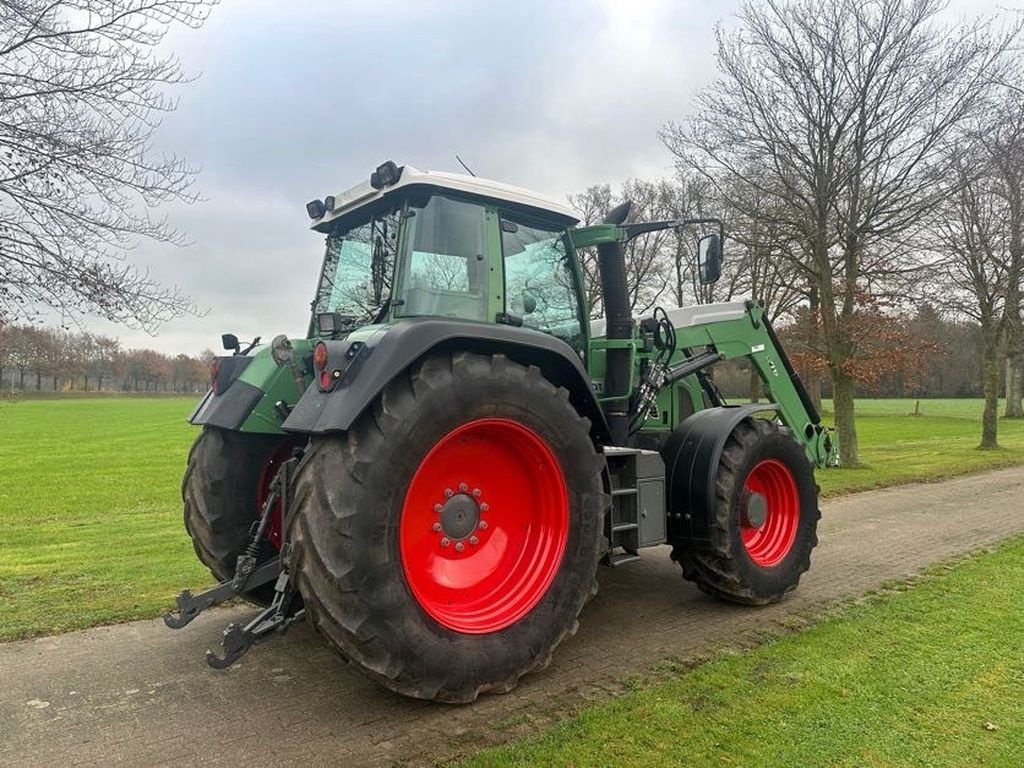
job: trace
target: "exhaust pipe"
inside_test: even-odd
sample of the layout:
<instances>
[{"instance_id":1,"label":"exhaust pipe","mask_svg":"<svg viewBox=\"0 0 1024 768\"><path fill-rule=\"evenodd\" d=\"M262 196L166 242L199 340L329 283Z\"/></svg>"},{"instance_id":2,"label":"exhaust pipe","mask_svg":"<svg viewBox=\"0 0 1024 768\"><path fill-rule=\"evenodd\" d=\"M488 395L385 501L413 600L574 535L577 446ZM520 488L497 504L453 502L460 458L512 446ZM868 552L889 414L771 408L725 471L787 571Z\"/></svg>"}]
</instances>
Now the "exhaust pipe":
<instances>
[{"instance_id":1,"label":"exhaust pipe","mask_svg":"<svg viewBox=\"0 0 1024 768\"><path fill-rule=\"evenodd\" d=\"M631 339L633 332L633 322L629 300L623 244L619 242L602 243L597 246L599 268L606 322L606 339ZM628 349L606 349L604 396L612 399L605 400L603 405L613 445L623 446L628 442L630 382L630 353ZM608 212L603 224L622 225L630 213L631 202L627 201Z\"/></svg>"}]
</instances>

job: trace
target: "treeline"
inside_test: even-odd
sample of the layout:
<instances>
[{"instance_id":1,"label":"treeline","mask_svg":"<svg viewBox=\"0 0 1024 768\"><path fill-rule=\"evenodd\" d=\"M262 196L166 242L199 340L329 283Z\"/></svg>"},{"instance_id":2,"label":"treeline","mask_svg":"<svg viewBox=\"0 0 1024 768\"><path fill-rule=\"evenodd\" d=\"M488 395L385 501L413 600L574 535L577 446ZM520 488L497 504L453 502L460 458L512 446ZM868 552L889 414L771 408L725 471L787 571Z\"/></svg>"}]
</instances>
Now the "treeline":
<instances>
[{"instance_id":1,"label":"treeline","mask_svg":"<svg viewBox=\"0 0 1024 768\"><path fill-rule=\"evenodd\" d=\"M122 349L118 340L98 334L44 328L28 325L0 325L0 391L94 391L201 393L207 388L209 381L209 366L214 354L208 350L197 358L183 354L170 356L148 349Z\"/></svg>"}]
</instances>

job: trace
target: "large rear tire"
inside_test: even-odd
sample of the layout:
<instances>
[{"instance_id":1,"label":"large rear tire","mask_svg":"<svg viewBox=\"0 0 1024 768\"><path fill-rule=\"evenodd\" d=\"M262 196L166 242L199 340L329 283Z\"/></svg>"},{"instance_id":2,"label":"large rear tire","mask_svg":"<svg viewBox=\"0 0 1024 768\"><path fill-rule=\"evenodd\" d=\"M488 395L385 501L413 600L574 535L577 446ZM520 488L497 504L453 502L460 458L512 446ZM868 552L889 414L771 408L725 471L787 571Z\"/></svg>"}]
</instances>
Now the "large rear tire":
<instances>
[{"instance_id":1,"label":"large rear tire","mask_svg":"<svg viewBox=\"0 0 1024 768\"><path fill-rule=\"evenodd\" d=\"M701 590L728 601L754 605L776 602L795 589L801 576L810 567L810 555L817 542L817 524L820 516L813 470L801 446L775 423L763 419L749 418L739 423L727 440L718 467L715 504L711 514L711 548L706 550L689 549L682 545L675 545L671 556L681 564L684 578L694 581Z\"/></svg>"},{"instance_id":2,"label":"large rear tire","mask_svg":"<svg viewBox=\"0 0 1024 768\"><path fill-rule=\"evenodd\" d=\"M185 527L198 557L219 582L234 576L237 557L244 552L250 539L253 525L258 520L263 501L279 464L291 456L294 439L270 435L246 434L206 426L191 448L182 485ZM280 540L280 519L270 526L259 556L259 564L276 555ZM273 595L273 584L260 586L244 595L259 604L266 604Z\"/></svg>"},{"instance_id":3,"label":"large rear tire","mask_svg":"<svg viewBox=\"0 0 1024 768\"><path fill-rule=\"evenodd\" d=\"M577 631L579 611L596 590L606 498L602 483L603 459L590 439L589 422L572 408L566 391L545 380L537 368L520 366L504 357L458 353L432 356L394 380L348 433L314 438L296 474L293 514L288 524L289 564L314 625L348 661L386 687L415 698L461 703L475 700L482 691L508 692L526 672L546 666L558 642Z\"/></svg>"}]
</instances>

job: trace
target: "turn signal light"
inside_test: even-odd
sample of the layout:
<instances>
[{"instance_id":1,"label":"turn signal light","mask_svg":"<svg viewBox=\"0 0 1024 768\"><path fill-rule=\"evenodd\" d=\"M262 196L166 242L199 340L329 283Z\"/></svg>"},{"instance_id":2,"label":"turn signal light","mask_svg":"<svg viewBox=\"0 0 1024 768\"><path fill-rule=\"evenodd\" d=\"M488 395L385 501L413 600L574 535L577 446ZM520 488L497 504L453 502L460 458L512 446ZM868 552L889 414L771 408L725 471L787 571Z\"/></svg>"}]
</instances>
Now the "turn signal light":
<instances>
[{"instance_id":1,"label":"turn signal light","mask_svg":"<svg viewBox=\"0 0 1024 768\"><path fill-rule=\"evenodd\" d=\"M220 366L220 360L215 358L210 364L210 374L211 388L215 395L219 394L218 382L218 378Z\"/></svg>"}]
</instances>

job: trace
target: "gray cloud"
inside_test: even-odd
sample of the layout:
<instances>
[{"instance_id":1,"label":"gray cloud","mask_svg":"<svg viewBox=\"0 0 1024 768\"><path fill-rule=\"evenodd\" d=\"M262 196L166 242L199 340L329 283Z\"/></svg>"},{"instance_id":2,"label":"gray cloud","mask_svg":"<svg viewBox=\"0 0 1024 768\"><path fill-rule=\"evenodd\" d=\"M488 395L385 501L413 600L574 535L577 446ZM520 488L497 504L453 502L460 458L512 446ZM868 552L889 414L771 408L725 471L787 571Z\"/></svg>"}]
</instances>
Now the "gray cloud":
<instances>
[{"instance_id":1,"label":"gray cloud","mask_svg":"<svg viewBox=\"0 0 1024 768\"><path fill-rule=\"evenodd\" d=\"M214 347L222 330L243 335L304 334L323 238L308 230L304 201L348 188L385 158L430 169L458 170L452 155L458 151L477 173L561 197L593 183L670 174L673 161L655 135L665 121L685 117L695 92L714 77L713 30L717 21L730 25L738 0L662 2L648 1L476 3L379 2L369 5L309 0L301 4L248 0L220 5L202 29L173 31L165 43L199 79L181 91L179 109L167 117L160 133L161 148L181 154L203 168L197 184L206 201L165 211L194 243L183 249L145 244L131 257L162 281L179 286L210 310L206 317L174 320L155 339L90 320L91 329L119 336L126 346L150 346L172 354ZM967 0L953 3L951 13L986 10Z\"/></svg>"}]
</instances>

